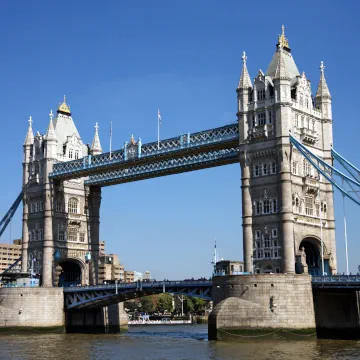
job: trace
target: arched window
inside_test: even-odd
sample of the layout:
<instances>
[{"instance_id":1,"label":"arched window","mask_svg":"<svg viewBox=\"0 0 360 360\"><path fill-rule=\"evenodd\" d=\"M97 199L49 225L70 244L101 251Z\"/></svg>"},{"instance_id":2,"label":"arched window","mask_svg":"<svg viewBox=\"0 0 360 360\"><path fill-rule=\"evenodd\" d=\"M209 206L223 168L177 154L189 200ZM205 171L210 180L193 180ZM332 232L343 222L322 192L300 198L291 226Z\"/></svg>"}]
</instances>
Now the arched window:
<instances>
[{"instance_id":1,"label":"arched window","mask_svg":"<svg viewBox=\"0 0 360 360\"><path fill-rule=\"evenodd\" d=\"M263 214L269 214L270 212L270 201L267 199L266 198L263 202Z\"/></svg>"},{"instance_id":2,"label":"arched window","mask_svg":"<svg viewBox=\"0 0 360 360\"><path fill-rule=\"evenodd\" d=\"M311 176L312 174L311 170L311 166L309 162L305 159L303 159L303 176Z\"/></svg>"},{"instance_id":3,"label":"arched window","mask_svg":"<svg viewBox=\"0 0 360 360\"><path fill-rule=\"evenodd\" d=\"M68 202L68 213L75 214L79 213L78 212L78 200L75 198L70 198Z\"/></svg>"}]
</instances>

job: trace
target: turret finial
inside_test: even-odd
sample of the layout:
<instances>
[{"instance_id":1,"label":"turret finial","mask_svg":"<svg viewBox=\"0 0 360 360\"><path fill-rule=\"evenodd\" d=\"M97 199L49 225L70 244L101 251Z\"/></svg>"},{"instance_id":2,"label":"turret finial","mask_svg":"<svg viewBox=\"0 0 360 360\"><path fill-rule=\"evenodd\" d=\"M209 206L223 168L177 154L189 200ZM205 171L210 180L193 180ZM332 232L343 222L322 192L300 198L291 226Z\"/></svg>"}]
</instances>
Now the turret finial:
<instances>
[{"instance_id":1,"label":"turret finial","mask_svg":"<svg viewBox=\"0 0 360 360\"><path fill-rule=\"evenodd\" d=\"M247 59L246 53L247 52L243 51L242 60L244 64L246 63Z\"/></svg>"},{"instance_id":2,"label":"turret finial","mask_svg":"<svg viewBox=\"0 0 360 360\"><path fill-rule=\"evenodd\" d=\"M29 127L32 127L33 119L32 121L32 116L30 116L28 121L29 125Z\"/></svg>"},{"instance_id":3,"label":"turret finial","mask_svg":"<svg viewBox=\"0 0 360 360\"><path fill-rule=\"evenodd\" d=\"M53 119L54 113L53 115L52 109L49 114L51 122Z\"/></svg>"},{"instance_id":4,"label":"turret finial","mask_svg":"<svg viewBox=\"0 0 360 360\"><path fill-rule=\"evenodd\" d=\"M68 106L66 103L66 97L64 94L64 99L63 103L59 105L58 112L64 113L64 114L72 116L71 115L69 104Z\"/></svg>"},{"instance_id":5,"label":"turret finial","mask_svg":"<svg viewBox=\"0 0 360 360\"><path fill-rule=\"evenodd\" d=\"M320 69L321 73L325 73L324 72L325 67L323 61L321 61L320 65Z\"/></svg>"},{"instance_id":6,"label":"turret finial","mask_svg":"<svg viewBox=\"0 0 360 360\"><path fill-rule=\"evenodd\" d=\"M282 48L287 47L285 48L289 49L289 44L288 40L285 36L285 28L283 24L282 26L282 34L278 36L278 45L284 47Z\"/></svg>"},{"instance_id":7,"label":"turret finial","mask_svg":"<svg viewBox=\"0 0 360 360\"><path fill-rule=\"evenodd\" d=\"M98 132L99 126L98 127L98 122L96 122L95 127L95 131Z\"/></svg>"}]
</instances>

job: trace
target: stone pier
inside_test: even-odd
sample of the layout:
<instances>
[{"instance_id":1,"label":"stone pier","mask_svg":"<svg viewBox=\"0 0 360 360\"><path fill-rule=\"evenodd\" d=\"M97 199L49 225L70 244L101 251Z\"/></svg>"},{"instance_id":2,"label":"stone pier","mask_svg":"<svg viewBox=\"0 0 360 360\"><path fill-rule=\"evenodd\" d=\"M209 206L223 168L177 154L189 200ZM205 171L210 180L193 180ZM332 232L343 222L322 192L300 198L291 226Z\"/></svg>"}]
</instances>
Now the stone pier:
<instances>
[{"instance_id":1,"label":"stone pier","mask_svg":"<svg viewBox=\"0 0 360 360\"><path fill-rule=\"evenodd\" d=\"M255 337L259 335L259 339L267 339L278 336L296 338L316 338L315 318L311 283L311 279L309 275L269 274L260 275L224 276L214 278L212 291L214 304L214 309L209 318L209 340L216 340L238 340L250 336Z\"/></svg>"}]
</instances>

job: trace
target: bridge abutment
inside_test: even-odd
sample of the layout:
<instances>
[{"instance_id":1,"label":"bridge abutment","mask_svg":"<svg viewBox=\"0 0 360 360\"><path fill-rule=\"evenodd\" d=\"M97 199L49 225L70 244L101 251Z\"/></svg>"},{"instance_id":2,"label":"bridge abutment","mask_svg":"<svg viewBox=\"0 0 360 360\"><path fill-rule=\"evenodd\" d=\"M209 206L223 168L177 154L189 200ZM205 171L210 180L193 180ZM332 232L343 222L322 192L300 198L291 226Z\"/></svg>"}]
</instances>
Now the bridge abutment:
<instances>
[{"instance_id":1,"label":"bridge abutment","mask_svg":"<svg viewBox=\"0 0 360 360\"><path fill-rule=\"evenodd\" d=\"M310 338L316 336L316 330L311 281L311 277L306 275L270 274L265 275L225 276L214 278L212 293L214 304L214 311L209 315L208 335L210 340L222 340L226 339L233 340L245 339L250 336L253 338L268 339L277 335L302 338L305 334Z\"/></svg>"}]
</instances>

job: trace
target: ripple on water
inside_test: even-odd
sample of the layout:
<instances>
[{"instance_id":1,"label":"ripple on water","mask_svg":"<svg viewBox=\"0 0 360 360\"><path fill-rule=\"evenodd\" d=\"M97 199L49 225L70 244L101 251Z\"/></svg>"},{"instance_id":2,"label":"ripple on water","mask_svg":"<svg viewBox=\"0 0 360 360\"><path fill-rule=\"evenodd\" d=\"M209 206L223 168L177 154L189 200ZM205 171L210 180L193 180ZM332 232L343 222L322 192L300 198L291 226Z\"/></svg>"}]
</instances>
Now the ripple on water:
<instances>
[{"instance_id":1,"label":"ripple on water","mask_svg":"<svg viewBox=\"0 0 360 360\"><path fill-rule=\"evenodd\" d=\"M8 335L0 334L0 360L38 360L47 359L70 360L89 360L98 359L105 360L109 359L116 360L221 360L255 360L259 359L264 360L313 360L324 359L356 360L360 358L360 342L350 341L315 340L311 341L249 341L219 342L207 341L207 325L202 325L186 326L159 326L137 327L130 328L129 332L124 334L37 334L13 333Z\"/></svg>"}]
</instances>

